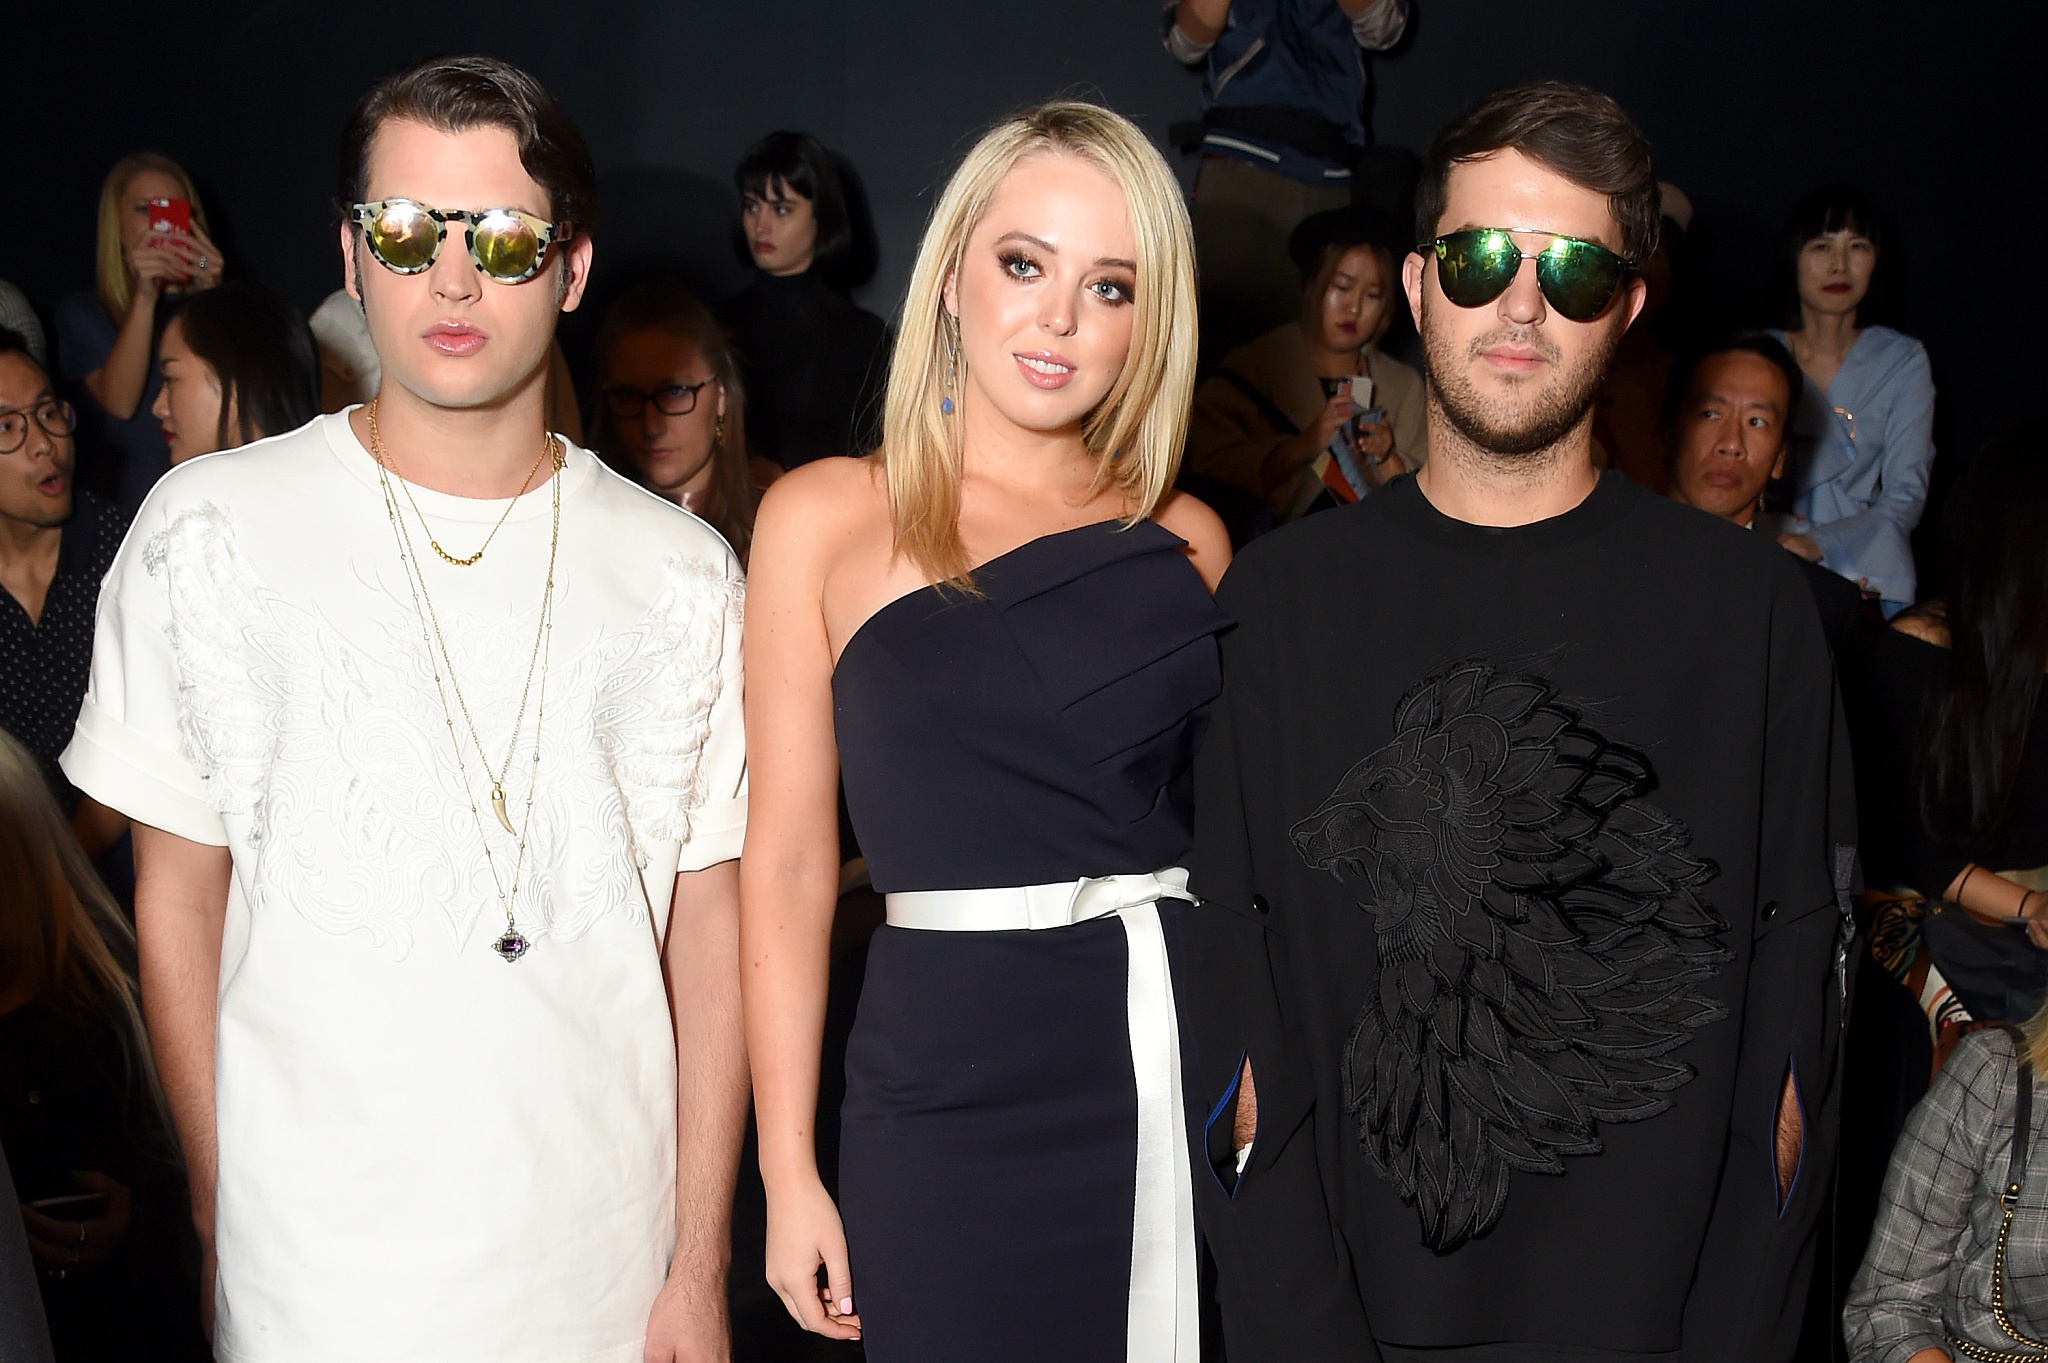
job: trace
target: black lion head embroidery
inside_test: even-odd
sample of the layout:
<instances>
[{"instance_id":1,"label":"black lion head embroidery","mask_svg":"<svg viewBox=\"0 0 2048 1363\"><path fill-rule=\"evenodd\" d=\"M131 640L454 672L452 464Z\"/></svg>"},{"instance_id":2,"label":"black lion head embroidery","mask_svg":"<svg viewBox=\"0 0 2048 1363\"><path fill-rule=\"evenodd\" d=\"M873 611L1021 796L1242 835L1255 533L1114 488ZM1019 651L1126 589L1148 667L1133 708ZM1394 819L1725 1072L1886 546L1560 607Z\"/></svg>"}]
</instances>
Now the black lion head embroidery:
<instances>
[{"instance_id":1,"label":"black lion head embroidery","mask_svg":"<svg viewBox=\"0 0 2048 1363\"><path fill-rule=\"evenodd\" d=\"M1644 757L1606 741L1544 680L1501 676L1485 663L1465 662L1415 688L1397 708L1394 740L1353 767L1319 809L1289 830L1299 855L1349 887L1376 923L1379 969L1344 1056L1344 1092L1371 1164L1419 1214L1425 1244L1444 1253L1491 1229L1504 1209L1511 1169L1562 1175L1561 1156L1599 1153L1598 1122L1639 1121L1663 1112L1694 1070L1668 1054L1727 1011L1696 988L1733 956L1717 938L1727 927L1701 895L1716 868L1688 853L1688 830L1639 796L1653 785Z\"/></svg>"}]
</instances>

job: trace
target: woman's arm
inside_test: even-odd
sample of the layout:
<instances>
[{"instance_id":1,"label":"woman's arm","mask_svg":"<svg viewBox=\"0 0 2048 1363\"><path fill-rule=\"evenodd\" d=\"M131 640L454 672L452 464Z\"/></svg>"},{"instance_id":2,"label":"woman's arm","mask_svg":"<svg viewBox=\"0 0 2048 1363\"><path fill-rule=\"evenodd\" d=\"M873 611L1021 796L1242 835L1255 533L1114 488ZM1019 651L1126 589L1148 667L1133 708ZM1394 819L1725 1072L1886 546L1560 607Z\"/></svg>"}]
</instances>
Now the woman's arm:
<instances>
[{"instance_id":1,"label":"woman's arm","mask_svg":"<svg viewBox=\"0 0 2048 1363\"><path fill-rule=\"evenodd\" d=\"M1863 1262L1855 1276L1842 1316L1850 1357L1858 1363L1921 1362L1924 1355L1947 1360L1942 1308L1952 1263L1967 1230L1974 1199L1982 1194L1982 1171L1988 1156L2002 1157L2007 1143L1991 1136L2001 1107L2011 1105L2010 1081L2015 1062L2003 1035L1988 1034L1967 1039L1911 1114L1895 1148L1882 1191L1879 1214Z\"/></svg>"},{"instance_id":2,"label":"woman's arm","mask_svg":"<svg viewBox=\"0 0 2048 1363\"><path fill-rule=\"evenodd\" d=\"M1917 345L1886 387L1888 406L1884 445L1879 455L1881 470L1877 498L1866 510L1810 528L1806 535L1822 550L1822 563L1829 565L1867 562L1873 548L1889 538L1910 564L1910 551L1906 541L1919 522L1925 508L1934 449L1932 439L1935 392L1928 357Z\"/></svg>"},{"instance_id":3,"label":"woman's arm","mask_svg":"<svg viewBox=\"0 0 2048 1363\"><path fill-rule=\"evenodd\" d=\"M1193 45L1205 49L1216 41L1228 20L1231 0L1178 0L1174 14L1174 24Z\"/></svg>"},{"instance_id":4,"label":"woman's arm","mask_svg":"<svg viewBox=\"0 0 2048 1363\"><path fill-rule=\"evenodd\" d=\"M154 351L156 310L165 284L184 282L195 291L218 282L221 268L218 248L196 230L192 238L165 238L162 245L140 246L128 253L135 276L128 309L120 324L112 350L103 364L84 377L85 387L104 410L119 421L134 417L146 388Z\"/></svg>"},{"instance_id":5,"label":"woman's arm","mask_svg":"<svg viewBox=\"0 0 2048 1363\"><path fill-rule=\"evenodd\" d=\"M145 276L138 279L126 313L117 332L114 345L103 365L85 375L85 388L109 415L124 421L134 416L145 390L152 356L155 307L160 292L155 279Z\"/></svg>"},{"instance_id":6,"label":"woman's arm","mask_svg":"<svg viewBox=\"0 0 2048 1363\"><path fill-rule=\"evenodd\" d=\"M1215 592L1231 560L1231 549L1227 530L1215 512L1200 500L1184 492L1169 492L1156 511L1154 518L1165 528L1187 541L1189 557L1211 594Z\"/></svg>"},{"instance_id":7,"label":"woman's arm","mask_svg":"<svg viewBox=\"0 0 2048 1363\"><path fill-rule=\"evenodd\" d=\"M762 1172L768 1200L767 1277L793 1316L808 1329L837 1339L858 1338L844 1235L815 1163L815 1122L829 970L829 941L838 885L837 797L838 771L831 696L832 652L822 609L829 537L819 530L845 513L831 504L843 471L811 465L782 478L764 495L756 522L744 633L748 680L745 705L751 788L749 822L740 876L742 1003L755 1095ZM822 1295L815 1284L819 1264L826 1268L830 1288Z\"/></svg>"},{"instance_id":8,"label":"woman's arm","mask_svg":"<svg viewBox=\"0 0 2048 1363\"><path fill-rule=\"evenodd\" d=\"M1994 921L2023 917L2029 920L2027 932L2036 946L2048 951L2048 894L2032 891L2012 880L1972 862L1966 863L1946 888L1944 897L1978 917Z\"/></svg>"}]
</instances>

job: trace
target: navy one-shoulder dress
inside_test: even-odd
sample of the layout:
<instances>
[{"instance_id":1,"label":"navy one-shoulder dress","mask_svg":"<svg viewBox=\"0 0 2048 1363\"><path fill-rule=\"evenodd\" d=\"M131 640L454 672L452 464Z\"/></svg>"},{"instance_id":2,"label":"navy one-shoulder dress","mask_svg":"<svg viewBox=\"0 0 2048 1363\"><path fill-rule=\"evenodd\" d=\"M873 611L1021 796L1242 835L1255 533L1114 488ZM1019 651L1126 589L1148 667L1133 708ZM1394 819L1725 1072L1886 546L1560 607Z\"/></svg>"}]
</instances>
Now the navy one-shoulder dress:
<instances>
[{"instance_id":1,"label":"navy one-shoulder dress","mask_svg":"<svg viewBox=\"0 0 2048 1363\"><path fill-rule=\"evenodd\" d=\"M1104 1363L1124 1359L1132 1269L1138 1099L1125 1001L1130 952L1118 921L1104 918L1039 931L927 931L886 926L877 931L848 1056L840 1166L841 1203L867 1354L876 1363ZM1183 866L1190 850L1191 749L1221 681L1215 637L1226 624L1175 536L1149 519L1126 529L1107 521L1036 539L975 571L980 596L928 587L886 605L849 640L833 676L837 733L849 809L875 888L885 894L1046 884Z\"/></svg>"}]
</instances>

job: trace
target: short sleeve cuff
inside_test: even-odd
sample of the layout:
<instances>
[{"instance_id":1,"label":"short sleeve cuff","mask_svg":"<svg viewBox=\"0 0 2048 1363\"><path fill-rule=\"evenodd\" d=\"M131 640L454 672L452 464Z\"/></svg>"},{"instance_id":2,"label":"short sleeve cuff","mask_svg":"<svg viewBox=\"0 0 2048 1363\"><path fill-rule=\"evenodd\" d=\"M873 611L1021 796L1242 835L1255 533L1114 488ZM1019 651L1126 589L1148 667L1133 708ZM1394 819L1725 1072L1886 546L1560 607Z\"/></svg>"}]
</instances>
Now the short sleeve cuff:
<instances>
[{"instance_id":1,"label":"short sleeve cuff","mask_svg":"<svg viewBox=\"0 0 2048 1363\"><path fill-rule=\"evenodd\" d=\"M1176 24L1170 24L1164 41L1168 53L1177 61L1184 65L1192 66L1204 60L1214 45L1213 43L1199 43L1192 39Z\"/></svg>"},{"instance_id":2,"label":"short sleeve cuff","mask_svg":"<svg viewBox=\"0 0 2048 1363\"><path fill-rule=\"evenodd\" d=\"M690 815L690 839L682 845L677 869L679 873L697 871L740 857L746 829L748 799L742 794L736 798L706 804Z\"/></svg>"},{"instance_id":3,"label":"short sleeve cuff","mask_svg":"<svg viewBox=\"0 0 2048 1363\"><path fill-rule=\"evenodd\" d=\"M172 754L162 752L111 721L88 701L81 713L73 737L58 761L68 779L92 798L138 822L204 845L227 846L228 839L224 823L203 797L189 789L191 771Z\"/></svg>"}]
</instances>

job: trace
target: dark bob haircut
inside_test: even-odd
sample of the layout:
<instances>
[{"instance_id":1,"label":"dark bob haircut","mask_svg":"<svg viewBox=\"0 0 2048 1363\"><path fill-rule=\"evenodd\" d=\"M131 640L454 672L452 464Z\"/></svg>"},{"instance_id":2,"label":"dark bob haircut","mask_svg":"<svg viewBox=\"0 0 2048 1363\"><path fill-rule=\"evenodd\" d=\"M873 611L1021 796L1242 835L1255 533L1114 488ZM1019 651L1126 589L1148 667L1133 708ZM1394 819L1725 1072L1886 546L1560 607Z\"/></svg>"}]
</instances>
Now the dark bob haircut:
<instances>
[{"instance_id":1,"label":"dark bob haircut","mask_svg":"<svg viewBox=\"0 0 2048 1363\"><path fill-rule=\"evenodd\" d=\"M548 216L578 232L592 228L597 214L596 172L589 150L574 123L533 76L504 62L478 55L434 56L384 78L361 99L345 127L341 143L336 210L340 221L349 222L350 206L365 199L370 148L376 132L386 121L409 119L444 132L458 133L481 127L500 127L515 136L522 166L549 197ZM458 205L478 209L494 205Z\"/></svg>"},{"instance_id":2,"label":"dark bob haircut","mask_svg":"<svg viewBox=\"0 0 2048 1363\"><path fill-rule=\"evenodd\" d=\"M832 156L817 140L801 132L777 130L750 147L734 170L734 187L742 199L753 197L766 200L776 197L776 185L810 202L817 226L812 268L834 276L842 270L852 247L852 227L842 176Z\"/></svg>"},{"instance_id":3,"label":"dark bob haircut","mask_svg":"<svg viewBox=\"0 0 2048 1363\"><path fill-rule=\"evenodd\" d=\"M1409 245L1405 240L1406 226L1397 215L1386 213L1363 204L1322 211L1304 218L1288 237L1287 252L1306 282L1319 275L1333 254L1359 246L1370 246L1394 259L1406 253Z\"/></svg>"},{"instance_id":4,"label":"dark bob haircut","mask_svg":"<svg viewBox=\"0 0 2048 1363\"><path fill-rule=\"evenodd\" d=\"M1861 328L1889 314L1892 278L1882 218L1871 199L1853 187L1837 185L1819 188L1802 197L1787 216L1781 236L1781 284L1787 324L1796 327L1801 323L1797 287L1798 260L1808 243L1843 230L1869 240L1875 256L1870 285L1857 309L1855 323Z\"/></svg>"},{"instance_id":5,"label":"dark bob haircut","mask_svg":"<svg viewBox=\"0 0 2048 1363\"><path fill-rule=\"evenodd\" d=\"M1769 332L1758 330L1745 330L1720 336L1673 367L1666 389L1663 406L1663 421L1667 434L1675 433L1680 411L1701 368L1711 358L1736 353L1752 354L1769 362L1783 376L1787 395L1785 416L1789 422L1804 387L1804 374L1788 349Z\"/></svg>"},{"instance_id":6,"label":"dark bob haircut","mask_svg":"<svg viewBox=\"0 0 2048 1363\"><path fill-rule=\"evenodd\" d=\"M227 281L216 287L177 299L165 324L177 323L187 346L212 371L223 399L215 443L222 450L298 429L318 415L319 362L313 336L294 308L275 292L250 281ZM230 428L231 410L237 419L235 430Z\"/></svg>"},{"instance_id":7,"label":"dark bob haircut","mask_svg":"<svg viewBox=\"0 0 2048 1363\"><path fill-rule=\"evenodd\" d=\"M1661 228L1660 196L1646 139L1626 112L1609 96L1581 85L1543 79L1499 90L1463 112L1437 134L1425 157L1415 205L1417 242L1427 242L1439 235L1450 173L1455 166L1480 160L1514 149L1579 186L1605 195L1621 235L1623 256L1640 267L1656 252Z\"/></svg>"}]
</instances>

